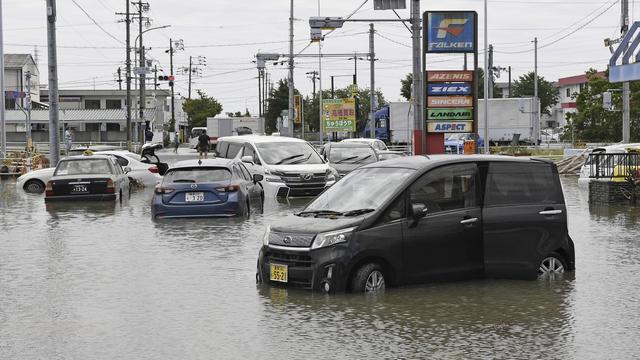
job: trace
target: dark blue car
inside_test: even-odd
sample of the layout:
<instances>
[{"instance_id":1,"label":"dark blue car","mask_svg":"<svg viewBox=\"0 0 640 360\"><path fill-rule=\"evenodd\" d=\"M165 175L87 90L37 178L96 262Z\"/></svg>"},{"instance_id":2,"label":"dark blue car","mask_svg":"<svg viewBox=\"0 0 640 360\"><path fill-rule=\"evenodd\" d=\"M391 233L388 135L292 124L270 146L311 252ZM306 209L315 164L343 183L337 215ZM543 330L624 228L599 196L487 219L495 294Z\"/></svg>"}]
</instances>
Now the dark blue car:
<instances>
[{"instance_id":1,"label":"dark blue car","mask_svg":"<svg viewBox=\"0 0 640 360\"><path fill-rule=\"evenodd\" d=\"M239 160L221 159L184 160L176 163L164 175L162 183L156 186L152 204L152 214L154 218L203 217L228 217L239 216L248 217L252 209L262 210L264 199L264 193L259 183L262 179L262 175L258 174L252 175Z\"/></svg>"}]
</instances>

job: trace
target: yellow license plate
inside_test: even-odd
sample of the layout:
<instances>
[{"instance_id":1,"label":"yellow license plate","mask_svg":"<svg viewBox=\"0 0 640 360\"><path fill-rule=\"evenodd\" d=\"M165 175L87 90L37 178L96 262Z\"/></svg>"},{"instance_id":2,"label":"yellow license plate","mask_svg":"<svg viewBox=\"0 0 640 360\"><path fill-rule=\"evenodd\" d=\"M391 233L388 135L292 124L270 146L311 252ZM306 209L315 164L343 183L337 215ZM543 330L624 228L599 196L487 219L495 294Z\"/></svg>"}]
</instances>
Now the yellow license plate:
<instances>
[{"instance_id":1,"label":"yellow license plate","mask_svg":"<svg viewBox=\"0 0 640 360\"><path fill-rule=\"evenodd\" d=\"M270 264L270 280L273 281L281 282L286 283L288 282L288 267L287 265L277 264Z\"/></svg>"}]
</instances>

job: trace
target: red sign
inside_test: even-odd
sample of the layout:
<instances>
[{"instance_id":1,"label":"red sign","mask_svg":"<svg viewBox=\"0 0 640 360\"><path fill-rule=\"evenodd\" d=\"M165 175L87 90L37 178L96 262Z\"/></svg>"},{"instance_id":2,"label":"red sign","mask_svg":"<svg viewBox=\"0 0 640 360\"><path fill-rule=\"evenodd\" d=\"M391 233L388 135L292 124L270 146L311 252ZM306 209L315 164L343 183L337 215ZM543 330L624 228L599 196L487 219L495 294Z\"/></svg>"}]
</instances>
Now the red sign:
<instances>
[{"instance_id":1,"label":"red sign","mask_svg":"<svg viewBox=\"0 0 640 360\"><path fill-rule=\"evenodd\" d=\"M473 81L473 71L427 71L427 82L469 82Z\"/></svg>"},{"instance_id":2,"label":"red sign","mask_svg":"<svg viewBox=\"0 0 640 360\"><path fill-rule=\"evenodd\" d=\"M457 107L473 107L473 96L428 96L427 106L430 108L435 108L442 107L446 108Z\"/></svg>"}]
</instances>

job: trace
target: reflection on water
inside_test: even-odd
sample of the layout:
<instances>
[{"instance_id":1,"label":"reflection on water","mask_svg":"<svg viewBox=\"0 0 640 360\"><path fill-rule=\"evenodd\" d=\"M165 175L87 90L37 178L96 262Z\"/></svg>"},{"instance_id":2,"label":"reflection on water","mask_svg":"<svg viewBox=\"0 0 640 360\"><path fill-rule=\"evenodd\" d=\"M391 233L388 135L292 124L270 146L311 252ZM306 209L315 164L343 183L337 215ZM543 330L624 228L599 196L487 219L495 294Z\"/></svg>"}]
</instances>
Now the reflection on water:
<instances>
[{"instance_id":1,"label":"reflection on water","mask_svg":"<svg viewBox=\"0 0 640 360\"><path fill-rule=\"evenodd\" d=\"M570 233L576 244L577 272L556 281L502 281L492 280L446 283L396 289L375 297L351 294L325 295L306 291L255 285L256 256L266 224L276 223L284 216L303 207L310 199L268 204L263 214L254 214L249 220L227 219L184 219L152 220L149 207L152 191L136 192L125 202L45 204L41 195L18 193L12 181L0 181L0 358L133 358L142 359L175 358L447 358L635 358L640 352L638 343L640 303L637 281L640 276L640 210L622 207L588 208L586 194L577 187L575 178L564 178L563 183L568 206Z\"/></svg>"}]
</instances>

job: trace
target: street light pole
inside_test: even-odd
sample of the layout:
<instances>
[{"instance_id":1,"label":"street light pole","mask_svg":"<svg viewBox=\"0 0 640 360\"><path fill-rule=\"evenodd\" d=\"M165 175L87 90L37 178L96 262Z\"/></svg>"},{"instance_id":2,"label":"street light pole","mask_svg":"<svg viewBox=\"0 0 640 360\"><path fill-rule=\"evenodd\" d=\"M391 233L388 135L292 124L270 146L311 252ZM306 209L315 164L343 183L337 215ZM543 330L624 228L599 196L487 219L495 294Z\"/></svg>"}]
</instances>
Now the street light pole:
<instances>
[{"instance_id":1,"label":"street light pole","mask_svg":"<svg viewBox=\"0 0 640 360\"><path fill-rule=\"evenodd\" d=\"M374 24L370 22L369 26L370 28L369 32L370 72L370 137L375 139L375 104L376 100L375 85L375 68L374 35L375 33L374 28Z\"/></svg>"},{"instance_id":2,"label":"street light pole","mask_svg":"<svg viewBox=\"0 0 640 360\"><path fill-rule=\"evenodd\" d=\"M5 105L4 82L4 54L3 39L2 8L2 4L0 1L0 68L3 69L0 73L0 89L2 89L2 93L0 97L0 138L1 146L0 150L1 152L0 159L7 157L6 148L6 139L5 116Z\"/></svg>"},{"instance_id":3,"label":"street light pole","mask_svg":"<svg viewBox=\"0 0 640 360\"><path fill-rule=\"evenodd\" d=\"M57 64L56 26L56 4L55 0L47 0L47 24L48 46L48 70L49 92L49 127L50 155L51 165L55 166L58 163L60 154L59 127L59 98L58 87ZM4 112L4 105L1 110ZM3 145L6 143L3 140ZM2 97L4 98L4 93Z\"/></svg>"},{"instance_id":4,"label":"street light pole","mask_svg":"<svg viewBox=\"0 0 640 360\"><path fill-rule=\"evenodd\" d=\"M489 121L488 120L488 112L489 102L488 98L489 90L488 67L488 0L484 0L484 97L485 101L484 110L484 154L490 154L488 132Z\"/></svg>"},{"instance_id":5,"label":"street light pole","mask_svg":"<svg viewBox=\"0 0 640 360\"><path fill-rule=\"evenodd\" d=\"M424 129L423 110L423 98L422 91L423 87L422 82L422 54L421 49L420 0L412 0L411 5L412 42L413 66L413 88L414 122L414 137L417 132L415 130L418 130L421 138L419 142L414 138L414 144L421 143L421 152L426 154L426 146Z\"/></svg>"},{"instance_id":6,"label":"street light pole","mask_svg":"<svg viewBox=\"0 0 640 360\"><path fill-rule=\"evenodd\" d=\"M290 135L293 136L294 101L294 52L293 48L294 34L293 20L294 22L294 0L290 0L290 7L289 30L290 34L289 49L289 67L288 92L288 105L287 134L291 131Z\"/></svg>"}]
</instances>

